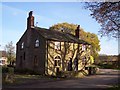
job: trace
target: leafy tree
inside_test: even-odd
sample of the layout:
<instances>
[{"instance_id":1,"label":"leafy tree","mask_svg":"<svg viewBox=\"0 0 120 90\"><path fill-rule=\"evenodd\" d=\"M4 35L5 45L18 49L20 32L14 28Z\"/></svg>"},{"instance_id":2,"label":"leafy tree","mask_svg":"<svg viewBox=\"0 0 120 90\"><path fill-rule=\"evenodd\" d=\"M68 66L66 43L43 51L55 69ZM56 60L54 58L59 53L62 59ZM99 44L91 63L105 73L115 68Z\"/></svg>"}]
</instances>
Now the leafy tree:
<instances>
[{"instance_id":1,"label":"leafy tree","mask_svg":"<svg viewBox=\"0 0 120 90\"><path fill-rule=\"evenodd\" d=\"M99 31L99 32L101 35L102 36L111 36L115 38L120 38L120 20L119 16L120 10L119 11L120 2L92 2L90 3L91 2L85 4L85 8L90 10L92 12L91 15L96 21L98 21L99 24L100 22L101 28Z\"/></svg>"},{"instance_id":2,"label":"leafy tree","mask_svg":"<svg viewBox=\"0 0 120 90\"><path fill-rule=\"evenodd\" d=\"M7 54L8 63L11 65L12 65L12 62L15 61L15 47L13 46L13 42L11 41L10 43L9 41L7 45L5 45L5 50Z\"/></svg>"},{"instance_id":3,"label":"leafy tree","mask_svg":"<svg viewBox=\"0 0 120 90\"><path fill-rule=\"evenodd\" d=\"M91 44L91 49L92 47L91 53L95 60L96 58L97 60L98 54L98 53L100 50L100 46L99 42L100 42L96 34L88 32L86 32L82 29L81 28L80 35L81 39L86 41L87 42Z\"/></svg>"},{"instance_id":4,"label":"leafy tree","mask_svg":"<svg viewBox=\"0 0 120 90\"><path fill-rule=\"evenodd\" d=\"M95 60L97 58L98 54L99 50L100 52L100 47L99 42L100 42L96 34L88 32L85 32L81 27L80 32L80 37L81 39L86 41L87 42L91 44L92 48L91 52L92 50L92 55L94 58ZM75 31L78 25L72 24L70 24L65 22L63 23L59 23L50 27L51 30L55 30L60 31L67 33L71 33L71 34L75 35Z\"/></svg>"},{"instance_id":5,"label":"leafy tree","mask_svg":"<svg viewBox=\"0 0 120 90\"><path fill-rule=\"evenodd\" d=\"M66 23L68 22L63 22L65 23L59 23L50 27L51 30L55 30L60 31L67 33L76 34L73 32L75 32L77 25Z\"/></svg>"}]
</instances>

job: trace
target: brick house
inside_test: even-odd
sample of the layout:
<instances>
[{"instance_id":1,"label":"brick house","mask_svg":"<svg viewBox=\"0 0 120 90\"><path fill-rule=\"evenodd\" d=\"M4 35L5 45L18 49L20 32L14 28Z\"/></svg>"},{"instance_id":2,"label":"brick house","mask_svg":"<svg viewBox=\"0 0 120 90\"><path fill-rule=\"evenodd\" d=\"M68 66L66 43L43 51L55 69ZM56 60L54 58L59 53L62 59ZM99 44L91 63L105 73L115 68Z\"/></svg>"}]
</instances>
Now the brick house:
<instances>
[{"instance_id":1,"label":"brick house","mask_svg":"<svg viewBox=\"0 0 120 90\"><path fill-rule=\"evenodd\" d=\"M16 59L16 69L28 69L39 72L41 74L52 75L56 75L57 72L62 71L74 71L81 70L81 69L85 63L85 60L88 60L90 55L90 45L86 42L82 40L79 39L80 26L78 24L78 26L75 32L75 35L74 35L67 33L51 30L34 26L34 16L32 15L32 11L29 12L29 16L27 19L27 29L20 39L17 43Z\"/></svg>"}]
</instances>

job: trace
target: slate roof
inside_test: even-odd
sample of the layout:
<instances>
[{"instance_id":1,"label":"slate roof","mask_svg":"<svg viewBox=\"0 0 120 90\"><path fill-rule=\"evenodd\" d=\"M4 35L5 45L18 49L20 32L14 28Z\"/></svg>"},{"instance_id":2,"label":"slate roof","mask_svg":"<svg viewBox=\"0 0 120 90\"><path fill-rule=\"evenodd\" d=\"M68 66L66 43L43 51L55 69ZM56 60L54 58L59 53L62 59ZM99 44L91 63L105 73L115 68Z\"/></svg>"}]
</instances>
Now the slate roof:
<instances>
[{"instance_id":1,"label":"slate roof","mask_svg":"<svg viewBox=\"0 0 120 90\"><path fill-rule=\"evenodd\" d=\"M85 44L90 44L86 42L77 38L73 35L68 33L65 33L58 31L46 29L45 28L35 27L34 30L35 30L41 35L48 40L58 41L63 42L61 41L74 43Z\"/></svg>"}]
</instances>

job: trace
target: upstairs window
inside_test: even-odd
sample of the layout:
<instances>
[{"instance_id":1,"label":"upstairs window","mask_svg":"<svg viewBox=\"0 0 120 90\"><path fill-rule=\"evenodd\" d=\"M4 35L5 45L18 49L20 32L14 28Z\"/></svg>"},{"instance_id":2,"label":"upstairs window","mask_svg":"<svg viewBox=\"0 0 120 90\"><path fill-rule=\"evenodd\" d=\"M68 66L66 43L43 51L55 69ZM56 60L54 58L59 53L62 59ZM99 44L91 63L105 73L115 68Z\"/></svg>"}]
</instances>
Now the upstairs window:
<instances>
[{"instance_id":1,"label":"upstairs window","mask_svg":"<svg viewBox=\"0 0 120 90\"><path fill-rule=\"evenodd\" d=\"M55 50L60 50L61 49L61 45L60 42L55 42Z\"/></svg>"},{"instance_id":2,"label":"upstairs window","mask_svg":"<svg viewBox=\"0 0 120 90\"><path fill-rule=\"evenodd\" d=\"M22 42L21 47L22 50L24 47L24 42Z\"/></svg>"},{"instance_id":3,"label":"upstairs window","mask_svg":"<svg viewBox=\"0 0 120 90\"><path fill-rule=\"evenodd\" d=\"M35 47L39 47L39 41L38 38L35 42Z\"/></svg>"},{"instance_id":4,"label":"upstairs window","mask_svg":"<svg viewBox=\"0 0 120 90\"><path fill-rule=\"evenodd\" d=\"M82 45L82 51L85 51L86 50L86 46L84 45Z\"/></svg>"}]
</instances>

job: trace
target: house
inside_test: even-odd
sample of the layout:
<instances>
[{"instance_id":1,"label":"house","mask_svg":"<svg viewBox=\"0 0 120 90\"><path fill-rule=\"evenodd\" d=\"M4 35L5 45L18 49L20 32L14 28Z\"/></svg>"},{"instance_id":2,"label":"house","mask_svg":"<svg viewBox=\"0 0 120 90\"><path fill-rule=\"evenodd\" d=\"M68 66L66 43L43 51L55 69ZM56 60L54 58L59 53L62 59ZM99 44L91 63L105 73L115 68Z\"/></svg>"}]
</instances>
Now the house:
<instances>
[{"instance_id":1,"label":"house","mask_svg":"<svg viewBox=\"0 0 120 90\"><path fill-rule=\"evenodd\" d=\"M41 73L39 74L54 75L61 71L63 72L68 71L74 71L81 70L86 63L89 59L90 53L90 44L82 40L81 41L79 35L80 31L80 27L79 24L75 32L75 35L58 31L37 27L34 26L34 16L32 15L32 11L30 11L27 20L27 28L25 32L17 43L16 56L16 69L20 69L19 70L23 69L27 69L35 71Z\"/></svg>"},{"instance_id":2,"label":"house","mask_svg":"<svg viewBox=\"0 0 120 90\"><path fill-rule=\"evenodd\" d=\"M0 66L7 65L7 56L6 51L0 51Z\"/></svg>"}]
</instances>

